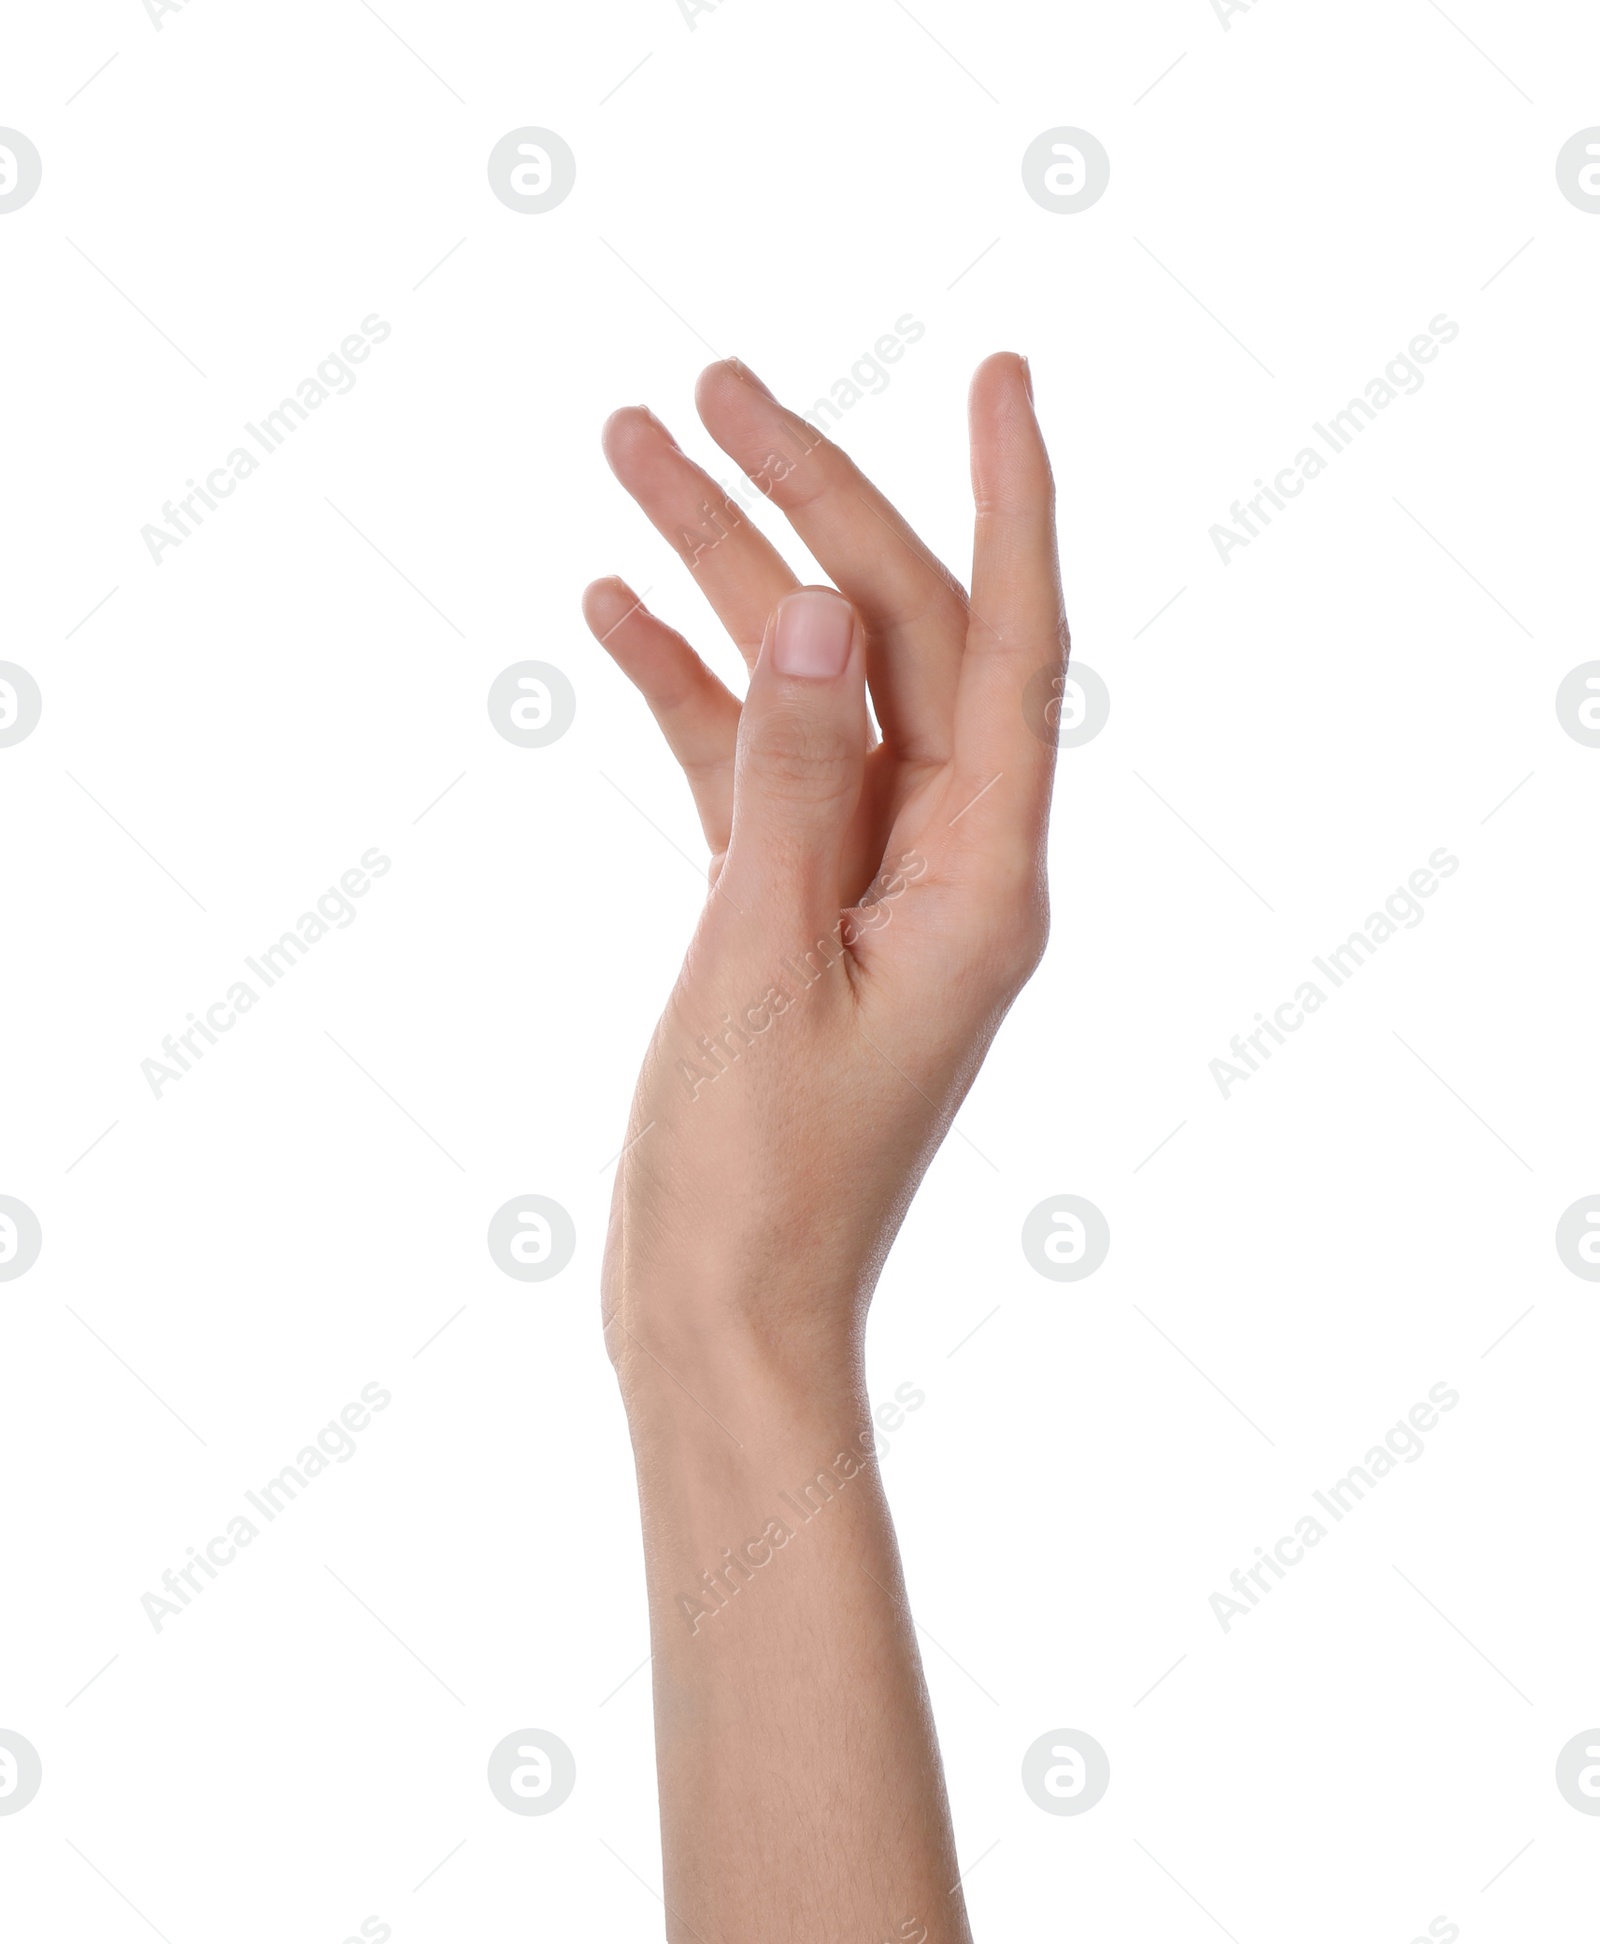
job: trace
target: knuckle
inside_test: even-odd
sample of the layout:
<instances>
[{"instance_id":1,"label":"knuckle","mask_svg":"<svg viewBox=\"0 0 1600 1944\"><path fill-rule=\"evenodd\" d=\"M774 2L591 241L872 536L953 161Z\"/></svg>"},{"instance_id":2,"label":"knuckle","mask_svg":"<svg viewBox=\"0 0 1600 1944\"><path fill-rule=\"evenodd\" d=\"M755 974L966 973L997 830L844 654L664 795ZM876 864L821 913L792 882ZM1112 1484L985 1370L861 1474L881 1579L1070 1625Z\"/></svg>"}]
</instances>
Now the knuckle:
<instances>
[{"instance_id":1,"label":"knuckle","mask_svg":"<svg viewBox=\"0 0 1600 1944\"><path fill-rule=\"evenodd\" d=\"M789 461L781 480L781 491L771 496L787 513L804 512L828 495L837 493L848 484L854 468L844 453L822 434L806 424L810 437L801 440L798 451Z\"/></svg>"},{"instance_id":2,"label":"knuckle","mask_svg":"<svg viewBox=\"0 0 1600 1944\"><path fill-rule=\"evenodd\" d=\"M1007 988L1018 989L1029 980L1043 959L1049 938L1050 924L1048 909L1041 901L1025 906L1013 905L1008 916L996 920L989 929L991 964Z\"/></svg>"},{"instance_id":3,"label":"knuckle","mask_svg":"<svg viewBox=\"0 0 1600 1944\"><path fill-rule=\"evenodd\" d=\"M1041 907L1013 930L1010 971L1019 986L1031 978L1045 956L1050 934L1050 916L1047 908Z\"/></svg>"},{"instance_id":4,"label":"knuckle","mask_svg":"<svg viewBox=\"0 0 1600 1944\"><path fill-rule=\"evenodd\" d=\"M1048 891L1035 861L1030 860L998 873L990 884L983 927L988 943L987 958L1005 986L1014 990L1026 983L1042 962L1049 940L1051 925Z\"/></svg>"},{"instance_id":5,"label":"knuckle","mask_svg":"<svg viewBox=\"0 0 1600 1944\"><path fill-rule=\"evenodd\" d=\"M854 790L863 753L858 736L837 722L791 710L774 710L752 726L746 753L746 772L764 793L793 801L827 803Z\"/></svg>"},{"instance_id":6,"label":"knuckle","mask_svg":"<svg viewBox=\"0 0 1600 1944\"><path fill-rule=\"evenodd\" d=\"M1057 486L1047 457L1042 450L1029 462L1025 460L1003 475L983 478L975 484L974 501L979 518L1045 534L1053 541L1057 504Z\"/></svg>"}]
</instances>

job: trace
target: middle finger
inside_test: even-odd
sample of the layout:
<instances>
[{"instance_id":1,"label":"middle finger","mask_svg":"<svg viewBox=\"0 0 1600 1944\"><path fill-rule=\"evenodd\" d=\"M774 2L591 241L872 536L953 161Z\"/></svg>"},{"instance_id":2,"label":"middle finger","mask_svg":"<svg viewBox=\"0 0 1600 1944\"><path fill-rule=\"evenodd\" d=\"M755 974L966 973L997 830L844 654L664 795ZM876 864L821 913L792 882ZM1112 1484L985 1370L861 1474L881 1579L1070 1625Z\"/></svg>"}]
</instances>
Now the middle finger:
<instances>
[{"instance_id":1,"label":"middle finger","mask_svg":"<svg viewBox=\"0 0 1600 1944\"><path fill-rule=\"evenodd\" d=\"M874 707L886 739L901 757L913 762L944 762L951 752L957 687L968 624L967 598L959 583L850 459L800 415L784 407L744 366L728 361L708 368L700 378L696 401L709 433L785 514L805 545L863 617L869 634L869 679Z\"/></svg>"}]
</instances>

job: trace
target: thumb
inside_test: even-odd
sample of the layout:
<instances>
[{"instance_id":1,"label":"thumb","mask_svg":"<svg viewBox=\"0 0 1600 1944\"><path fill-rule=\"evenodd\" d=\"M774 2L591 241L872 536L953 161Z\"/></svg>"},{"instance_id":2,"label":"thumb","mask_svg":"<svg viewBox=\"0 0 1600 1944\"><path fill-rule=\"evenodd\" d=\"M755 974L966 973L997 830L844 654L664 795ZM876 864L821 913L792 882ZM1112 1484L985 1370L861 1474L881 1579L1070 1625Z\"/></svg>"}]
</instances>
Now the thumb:
<instances>
[{"instance_id":1,"label":"thumb","mask_svg":"<svg viewBox=\"0 0 1600 1944\"><path fill-rule=\"evenodd\" d=\"M735 769L732 832L720 884L740 907L828 931L838 922L845 841L861 792L869 733L865 696L865 631L851 603L831 589L808 586L786 595L769 620L741 713Z\"/></svg>"}]
</instances>

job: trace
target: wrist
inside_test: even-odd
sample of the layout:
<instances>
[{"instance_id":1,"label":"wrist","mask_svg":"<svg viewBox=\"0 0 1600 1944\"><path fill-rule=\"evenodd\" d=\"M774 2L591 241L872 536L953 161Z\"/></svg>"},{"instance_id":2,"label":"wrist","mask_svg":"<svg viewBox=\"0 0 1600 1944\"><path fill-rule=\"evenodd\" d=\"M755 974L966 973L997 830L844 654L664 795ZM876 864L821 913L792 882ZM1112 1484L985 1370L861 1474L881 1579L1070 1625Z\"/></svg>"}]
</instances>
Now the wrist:
<instances>
[{"instance_id":1,"label":"wrist","mask_svg":"<svg viewBox=\"0 0 1600 1944\"><path fill-rule=\"evenodd\" d=\"M657 1424L685 1435L717 1423L729 1425L742 1440L741 1423L841 1420L864 1406L864 1366L859 1330L820 1322L816 1316L776 1318L743 1305L701 1301L682 1305L653 1299L622 1302L606 1313L605 1337L630 1423Z\"/></svg>"},{"instance_id":2,"label":"wrist","mask_svg":"<svg viewBox=\"0 0 1600 1944\"><path fill-rule=\"evenodd\" d=\"M709 1404L755 1398L782 1409L788 1400L850 1400L860 1391L863 1371L863 1325L872 1282L848 1274L821 1280L764 1265L732 1272L715 1261L623 1273L613 1259L602 1281L602 1309L605 1338L627 1410L673 1408L697 1396Z\"/></svg>"},{"instance_id":3,"label":"wrist","mask_svg":"<svg viewBox=\"0 0 1600 1944\"><path fill-rule=\"evenodd\" d=\"M765 1533L775 1544L803 1531L809 1535L804 1554L816 1565L832 1548L858 1529L858 1520L884 1517L877 1458L880 1443L863 1381L853 1364L802 1373L764 1354L750 1355L723 1342L692 1367L669 1366L649 1349L633 1347L617 1366L646 1518L646 1551L654 1611L675 1641L686 1612L680 1595L697 1602L696 1576L719 1573L728 1549Z\"/></svg>"}]
</instances>

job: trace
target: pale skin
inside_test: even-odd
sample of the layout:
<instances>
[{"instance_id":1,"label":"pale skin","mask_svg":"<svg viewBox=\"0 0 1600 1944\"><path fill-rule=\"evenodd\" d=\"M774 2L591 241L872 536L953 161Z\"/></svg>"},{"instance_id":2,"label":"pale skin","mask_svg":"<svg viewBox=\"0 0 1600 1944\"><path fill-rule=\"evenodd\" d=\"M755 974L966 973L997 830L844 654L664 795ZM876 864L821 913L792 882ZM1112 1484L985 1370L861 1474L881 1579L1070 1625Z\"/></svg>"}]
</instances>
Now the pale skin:
<instances>
[{"instance_id":1,"label":"pale skin","mask_svg":"<svg viewBox=\"0 0 1600 1944\"><path fill-rule=\"evenodd\" d=\"M1055 749L1023 698L1063 671L1067 652L1050 471L1024 361L997 353L973 377L969 415L976 525L970 597L848 459L733 361L703 374L696 402L709 435L785 515L835 587L803 589L779 553L643 407L614 413L603 440L614 473L685 562L750 669L742 702L618 579L596 581L584 595L587 622L648 702L691 787L710 855L708 901L642 1068L619 1164L603 1273L603 1318L636 1453L650 1607L667 1936L672 1944L967 1944L970 1938L939 1753L892 1525L878 1476L862 1357L867 1306L893 1237L1009 1006L1038 963L1048 933L1045 845Z\"/></svg>"}]
</instances>

